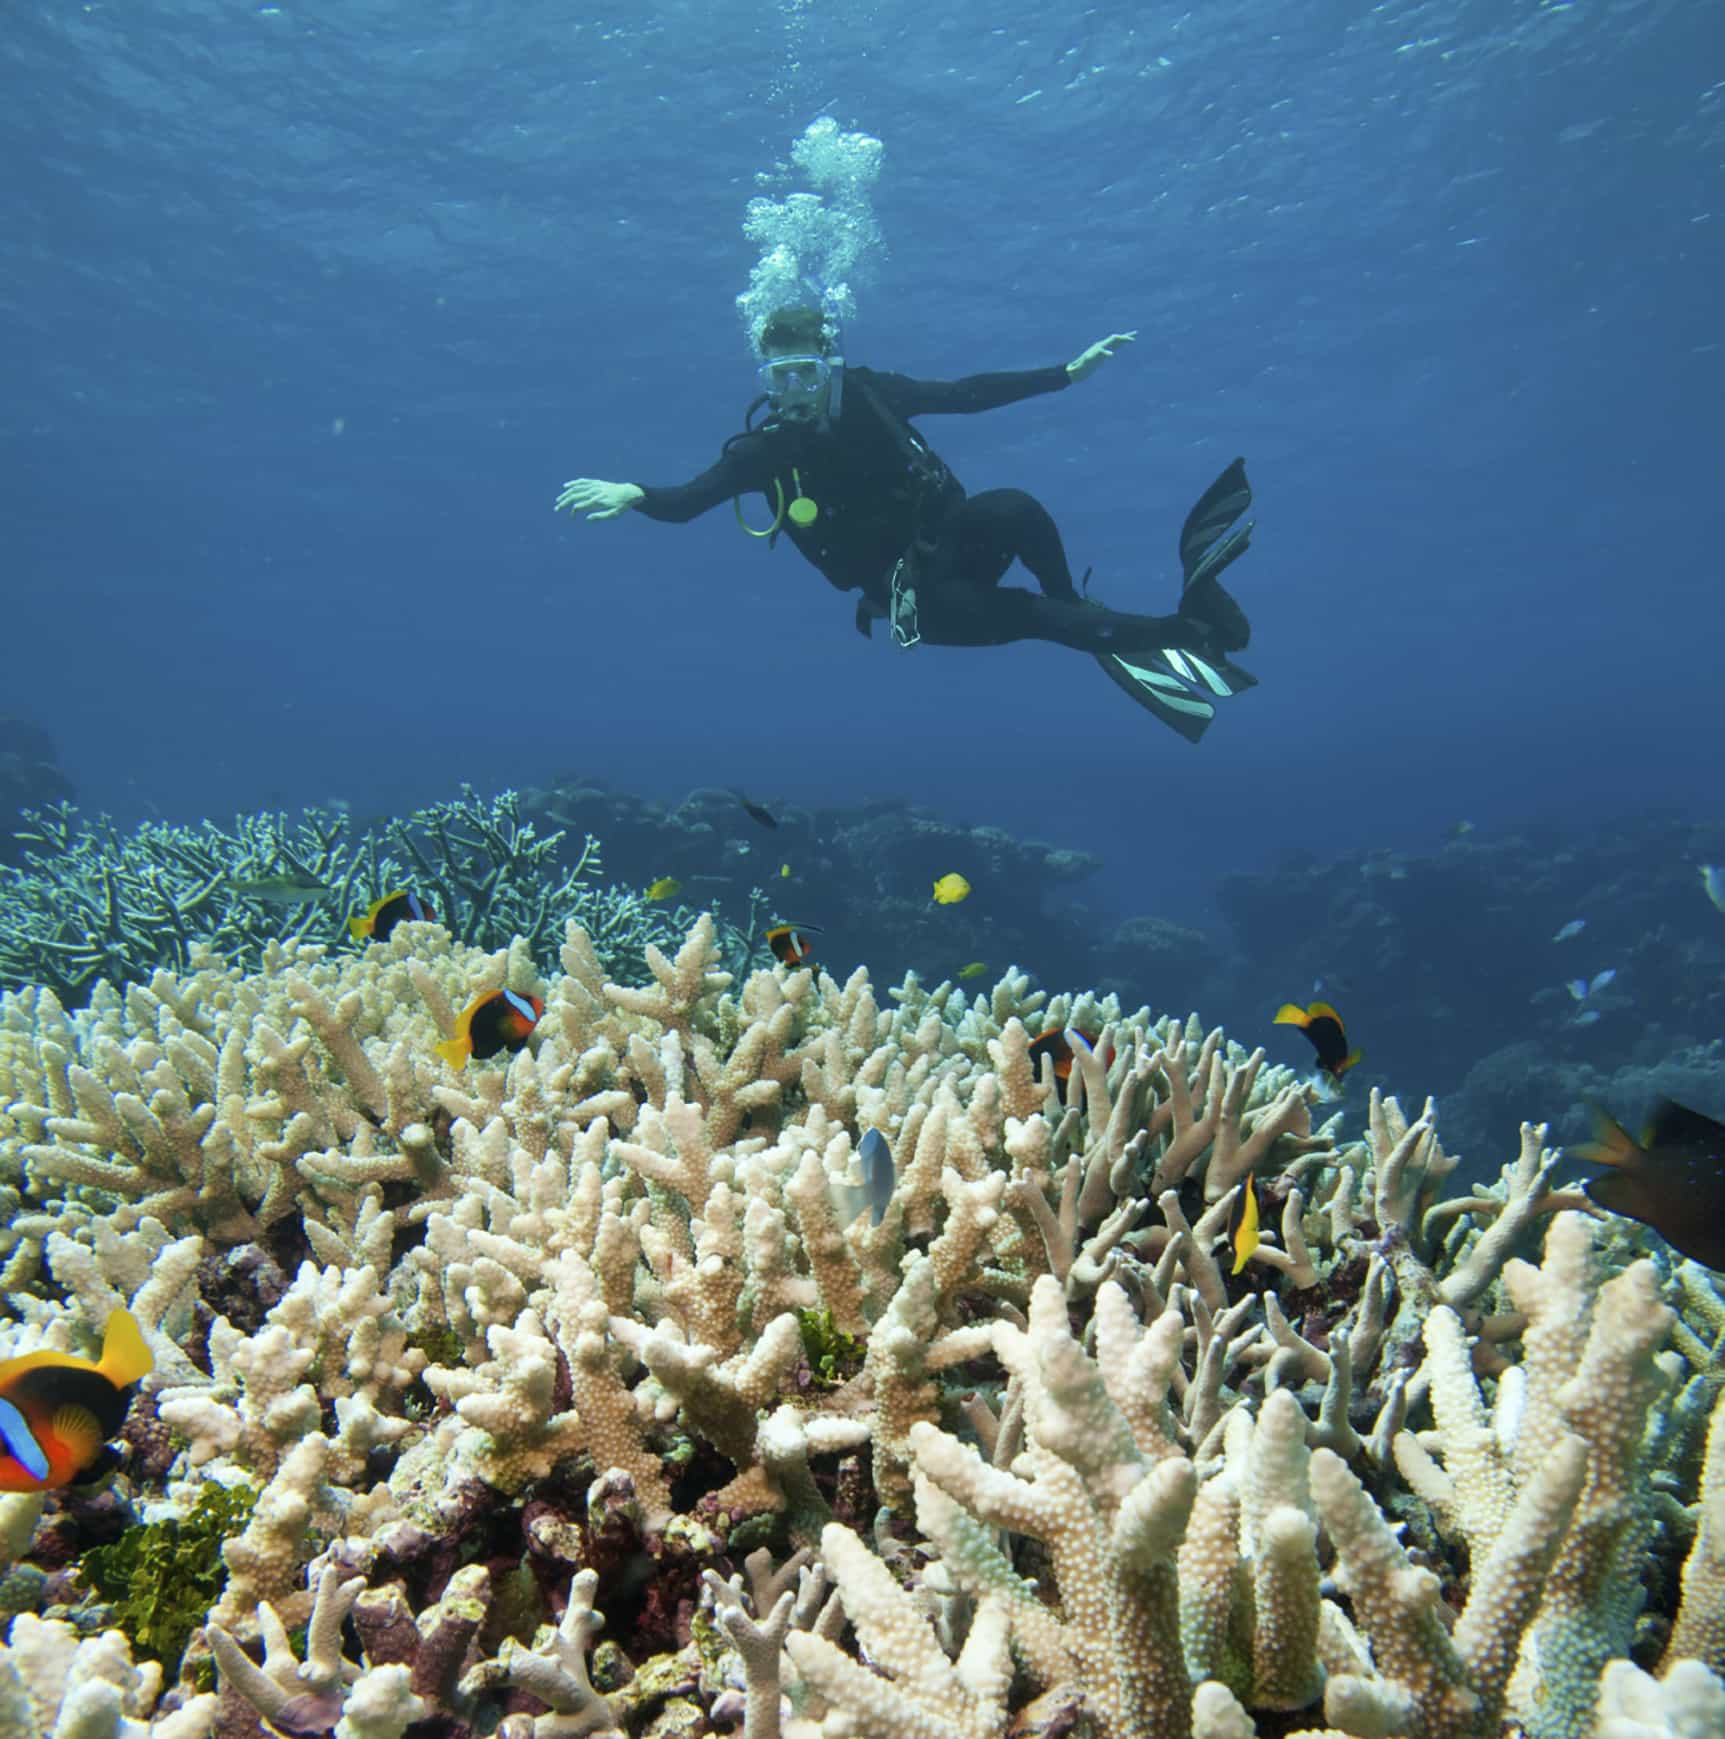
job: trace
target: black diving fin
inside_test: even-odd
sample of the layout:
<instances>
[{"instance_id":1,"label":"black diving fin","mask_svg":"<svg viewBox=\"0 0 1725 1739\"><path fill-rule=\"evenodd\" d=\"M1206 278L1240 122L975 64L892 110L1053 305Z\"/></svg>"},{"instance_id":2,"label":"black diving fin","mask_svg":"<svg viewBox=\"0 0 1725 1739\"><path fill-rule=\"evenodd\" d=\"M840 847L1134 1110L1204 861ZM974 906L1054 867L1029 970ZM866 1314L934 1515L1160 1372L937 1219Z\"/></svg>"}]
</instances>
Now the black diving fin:
<instances>
[{"instance_id":1,"label":"black diving fin","mask_svg":"<svg viewBox=\"0 0 1725 1739\"><path fill-rule=\"evenodd\" d=\"M1219 575L1248 548L1255 522L1238 523L1253 501L1242 458L1236 458L1201 496L1182 525L1179 544L1183 583L1179 614L1201 631L1202 654L1187 647L1168 647L1142 654L1097 654L1096 661L1121 690L1189 742L1198 743L1216 715L1217 703L1256 685L1257 679L1227 655L1246 646L1250 631L1245 613L1219 582Z\"/></svg>"},{"instance_id":2,"label":"black diving fin","mask_svg":"<svg viewBox=\"0 0 1725 1739\"><path fill-rule=\"evenodd\" d=\"M1242 458L1236 458L1204 493L1186 517L1179 539L1183 584L1180 612L1201 622L1218 651L1230 652L1242 649L1249 641L1250 629L1245 613L1218 581L1222 572L1248 550L1255 523L1235 524L1253 501Z\"/></svg>"}]
</instances>

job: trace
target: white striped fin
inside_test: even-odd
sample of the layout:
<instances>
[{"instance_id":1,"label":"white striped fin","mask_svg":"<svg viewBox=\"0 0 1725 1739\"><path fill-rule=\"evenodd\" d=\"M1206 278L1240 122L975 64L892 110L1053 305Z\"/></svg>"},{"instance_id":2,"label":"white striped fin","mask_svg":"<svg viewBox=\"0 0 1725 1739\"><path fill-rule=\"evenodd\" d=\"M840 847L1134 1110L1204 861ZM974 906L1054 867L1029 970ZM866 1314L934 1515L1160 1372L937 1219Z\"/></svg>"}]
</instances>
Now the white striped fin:
<instances>
[{"instance_id":1,"label":"white striped fin","mask_svg":"<svg viewBox=\"0 0 1725 1739\"><path fill-rule=\"evenodd\" d=\"M1201 682L1220 698L1230 698L1234 692L1225 679L1214 667L1194 655L1189 654L1185 656L1192 667L1193 679Z\"/></svg>"},{"instance_id":2,"label":"white striped fin","mask_svg":"<svg viewBox=\"0 0 1725 1739\"><path fill-rule=\"evenodd\" d=\"M1175 711L1207 719L1214 717L1215 709L1210 702L1190 692L1173 675L1136 665L1116 655L1114 662L1138 683L1150 690L1157 701Z\"/></svg>"}]
</instances>

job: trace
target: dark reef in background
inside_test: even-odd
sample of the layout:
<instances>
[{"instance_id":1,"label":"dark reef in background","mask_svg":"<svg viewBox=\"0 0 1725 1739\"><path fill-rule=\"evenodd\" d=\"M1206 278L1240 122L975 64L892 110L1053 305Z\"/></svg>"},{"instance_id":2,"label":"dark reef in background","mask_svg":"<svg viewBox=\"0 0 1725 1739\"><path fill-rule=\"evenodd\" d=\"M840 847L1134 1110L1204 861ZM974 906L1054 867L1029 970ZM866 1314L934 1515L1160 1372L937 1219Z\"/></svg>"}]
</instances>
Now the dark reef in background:
<instances>
[{"instance_id":1,"label":"dark reef in background","mask_svg":"<svg viewBox=\"0 0 1725 1739\"><path fill-rule=\"evenodd\" d=\"M1011 964L1030 972L1051 989L1088 987L1118 993L1128 1009L1149 1001L1159 1012L1197 1007L1216 964L1211 945L1198 933L1154 917L1104 921L1069 896L1101 863L1091 854L1018 839L994 827L967 827L910 805L882 801L844 809L769 805L778 825L771 831L750 817L735 792L702 787L672 806L643 800L571 773L549 789L521 792L522 813L541 824L601 838L607 877L643 886L663 875L678 879L685 902L739 904L754 886L765 890L777 919L820 926L814 958L839 979L866 963L877 986L896 984L910 970L926 985L953 977L974 961L988 968L965 988L986 991ZM954 870L971 882L972 894L959 904L939 905L931 899L934 880Z\"/></svg>"},{"instance_id":2,"label":"dark reef in background","mask_svg":"<svg viewBox=\"0 0 1725 1739\"><path fill-rule=\"evenodd\" d=\"M1439 1128L1447 1148L1465 1155L1469 1176L1495 1175L1522 1118L1551 1122L1554 1138L1574 1140L1584 1133L1588 1101L1637 1122L1651 1099L1665 1093L1717 1116L1725 1114L1725 916L1708 899L1698 868L1725 861L1725 824L1652 816L1604 825L1585 839L1534 830L1498 839L1467 834L1423 855L1368 851L1325 863L1290 861L1271 873L1228 876L1217 892L1241 956L1236 985L1267 1005L1321 995L1336 1004L1366 1058L1349 1082L1350 1098L1374 1080L1408 1100L1429 1091L1439 1100ZM1610 970L1616 975L1596 992L1577 999L1566 986ZM1557 934L1579 918L1584 928L1560 941Z\"/></svg>"},{"instance_id":3,"label":"dark reef in background","mask_svg":"<svg viewBox=\"0 0 1725 1739\"><path fill-rule=\"evenodd\" d=\"M22 847L13 834L21 811L71 799L75 793L72 783L58 765L55 745L46 731L22 719L0 715L0 864L22 861Z\"/></svg>"}]
</instances>

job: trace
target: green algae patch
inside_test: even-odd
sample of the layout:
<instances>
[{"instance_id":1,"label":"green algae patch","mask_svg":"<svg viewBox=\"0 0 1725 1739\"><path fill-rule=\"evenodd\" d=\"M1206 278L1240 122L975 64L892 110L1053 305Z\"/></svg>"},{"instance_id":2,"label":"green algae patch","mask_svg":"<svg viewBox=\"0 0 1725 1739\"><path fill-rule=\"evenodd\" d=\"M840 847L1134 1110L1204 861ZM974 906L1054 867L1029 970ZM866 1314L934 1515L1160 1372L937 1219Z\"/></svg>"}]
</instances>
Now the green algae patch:
<instances>
[{"instance_id":1,"label":"green algae patch","mask_svg":"<svg viewBox=\"0 0 1725 1739\"><path fill-rule=\"evenodd\" d=\"M836 1329L830 1310L803 1309L796 1312L804 1353L812 1379L819 1388L838 1388L861 1370L866 1352L866 1340Z\"/></svg>"},{"instance_id":2,"label":"green algae patch","mask_svg":"<svg viewBox=\"0 0 1725 1739\"><path fill-rule=\"evenodd\" d=\"M220 1551L224 1541L243 1531L258 1496L251 1486L226 1487L212 1481L204 1486L188 1515L128 1528L114 1543L85 1552L78 1566L81 1579L114 1613L114 1621L139 1653L160 1661L170 1682L177 1673L187 1643L225 1587L229 1571Z\"/></svg>"}]
</instances>

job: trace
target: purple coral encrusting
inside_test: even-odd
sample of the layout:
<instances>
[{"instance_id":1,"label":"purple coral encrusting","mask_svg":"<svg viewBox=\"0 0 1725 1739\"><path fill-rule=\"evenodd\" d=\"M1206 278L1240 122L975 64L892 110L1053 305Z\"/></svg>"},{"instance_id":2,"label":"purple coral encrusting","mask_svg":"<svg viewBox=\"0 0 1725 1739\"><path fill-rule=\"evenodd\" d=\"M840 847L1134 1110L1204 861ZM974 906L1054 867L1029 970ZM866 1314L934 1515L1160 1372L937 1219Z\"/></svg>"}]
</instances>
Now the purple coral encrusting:
<instances>
[{"instance_id":1,"label":"purple coral encrusting","mask_svg":"<svg viewBox=\"0 0 1725 1739\"><path fill-rule=\"evenodd\" d=\"M126 1302L159 1361L128 1431L132 1498L169 1514L215 1477L258 1490L190 1669L213 1653L222 1690L170 1694L110 1631L111 1680L158 1739L275 1729L386 1739L744 1732L746 1739L1056 1736L1169 1739L1311 1727L1423 1739L1494 1739L1500 1713L1544 1739L1585 1731L1603 1674L1654 1621L1714 1671L1725 1646L1704 1615L1725 1603L1725 1439L1703 1369L1710 1289L1638 1262L1613 1280L1533 1126L1495 1189L1451 1198L1433 1119L1374 1096L1361 1141L1315 1125L1302 1084L1203 1027L1039 992L1015 975L976 998L906 980L883 1009L867 979L782 970L731 983L706 922L638 988L608 983L576 927L547 983L521 948L486 957L419 925L355 956L282 948L246 977L212 967L67 1017L41 998L0 1002L0 1138L39 1186L104 1191L13 1262L39 1262L72 1311L17 1290L13 1342L56 1345ZM545 1002L530 1048L453 1075L435 1056L456 1007L504 984ZM43 1565L86 1544L70 1504L49 1523L0 1499L0 1544ZM896 1177L885 1214L854 1213L864 1130L889 1137ZM1245 1177L1262 1178L1260 1242L1237 1277L1227 1222ZM1061 1083L1030 1052L1047 1026L1094 1034ZM69 1635L17 1620L7 1648L34 1674ZM803 1325L829 1326L843 1385L812 1383ZM1408 1514L1411 1549L1384 1526L1380 1505ZM1680 1532L1671 1497L1703 1519Z\"/></svg>"},{"instance_id":2,"label":"purple coral encrusting","mask_svg":"<svg viewBox=\"0 0 1725 1739\"><path fill-rule=\"evenodd\" d=\"M126 1470L133 1482L146 1488L158 1486L165 1480L181 1448L169 1426L159 1418L153 1392L145 1392L134 1398L118 1438L127 1451Z\"/></svg>"}]
</instances>

